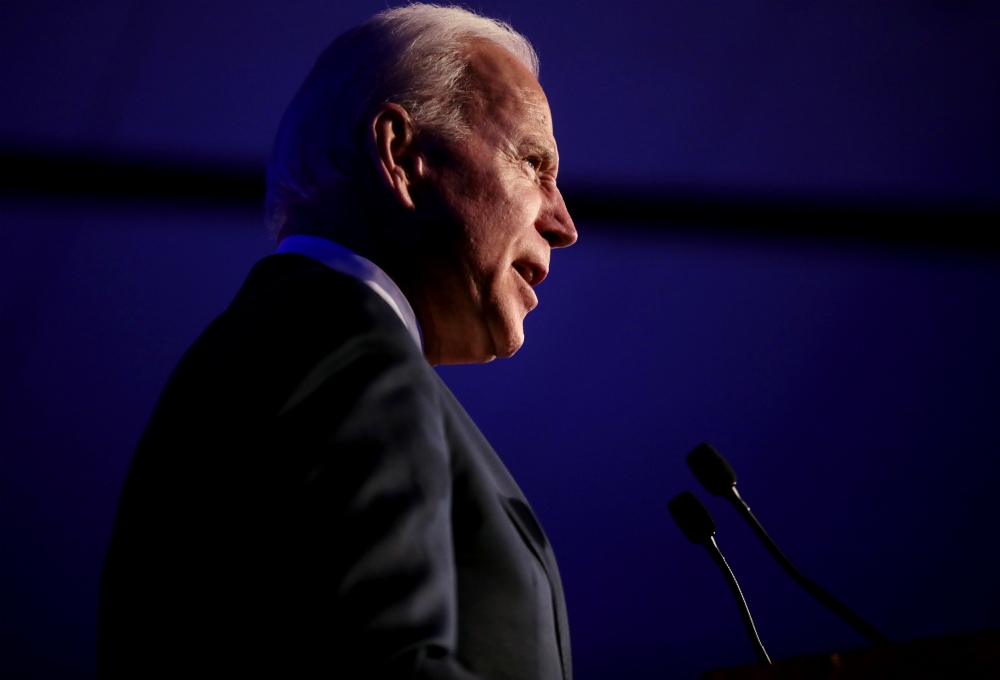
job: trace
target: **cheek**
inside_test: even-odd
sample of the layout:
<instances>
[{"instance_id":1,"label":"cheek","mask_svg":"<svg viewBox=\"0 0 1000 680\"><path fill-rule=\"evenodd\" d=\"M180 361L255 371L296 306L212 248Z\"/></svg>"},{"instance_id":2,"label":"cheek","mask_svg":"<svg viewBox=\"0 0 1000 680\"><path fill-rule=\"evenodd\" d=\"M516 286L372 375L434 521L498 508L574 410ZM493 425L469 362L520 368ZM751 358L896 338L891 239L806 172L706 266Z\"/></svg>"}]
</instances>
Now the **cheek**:
<instances>
[{"instance_id":1,"label":"cheek","mask_svg":"<svg viewBox=\"0 0 1000 680\"><path fill-rule=\"evenodd\" d=\"M505 193L490 204L477 221L469 223L477 226L468 233L470 274L482 317L489 330L498 357L508 357L517 351L524 342L523 319L537 304L535 293L512 265L523 244L522 240L534 233L534 224L540 200L529 191L518 194Z\"/></svg>"},{"instance_id":2,"label":"cheek","mask_svg":"<svg viewBox=\"0 0 1000 680\"><path fill-rule=\"evenodd\" d=\"M488 228L481 241L481 262L490 279L489 283L494 300L506 307L516 307L520 319L538 303L533 291L513 266L514 261L523 254L525 242L535 236L535 222L540 204L537 192L522 191L516 194L509 193L493 207Z\"/></svg>"},{"instance_id":3,"label":"cheek","mask_svg":"<svg viewBox=\"0 0 1000 680\"><path fill-rule=\"evenodd\" d=\"M541 203L541 199L534 186L519 186L509 187L486 208L484 218L481 223L484 227L481 240L483 254L497 270L503 267L509 269L524 241L533 237ZM523 180L517 184L524 184Z\"/></svg>"},{"instance_id":4,"label":"cheek","mask_svg":"<svg viewBox=\"0 0 1000 680\"><path fill-rule=\"evenodd\" d=\"M496 278L506 278L513 262L517 241L517 229L513 227L521 218L519 206L505 202L497 202L486 207L475 221L471 221L466 235L467 249L466 258L481 280L492 280Z\"/></svg>"},{"instance_id":5,"label":"cheek","mask_svg":"<svg viewBox=\"0 0 1000 680\"><path fill-rule=\"evenodd\" d=\"M465 262L469 278L478 291L478 298L508 307L515 301L530 310L534 305L534 296L512 266L524 243L534 235L535 223L541 204L538 188L524 177L511 173L498 172L477 177L473 183L480 191L467 194L469 200L457 202L464 229L461 259Z\"/></svg>"}]
</instances>

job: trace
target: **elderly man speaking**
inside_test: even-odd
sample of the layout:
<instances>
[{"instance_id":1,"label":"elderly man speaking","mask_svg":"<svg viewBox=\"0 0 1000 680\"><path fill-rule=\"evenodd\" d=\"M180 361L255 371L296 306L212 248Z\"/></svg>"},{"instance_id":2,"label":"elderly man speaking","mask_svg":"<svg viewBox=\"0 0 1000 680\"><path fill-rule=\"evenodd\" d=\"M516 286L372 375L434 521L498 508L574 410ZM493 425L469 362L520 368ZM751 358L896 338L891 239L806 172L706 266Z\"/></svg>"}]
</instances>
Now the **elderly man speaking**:
<instances>
[{"instance_id":1,"label":"elderly man speaking","mask_svg":"<svg viewBox=\"0 0 1000 680\"><path fill-rule=\"evenodd\" d=\"M556 184L558 157L547 100L537 81L538 61L528 41L507 26L457 8L415 4L383 12L339 37L321 56L282 120L268 170L268 219L279 240L277 254L258 262L230 307L199 338L172 374L140 441L123 490L103 576L99 618L98 669L101 677L443 678L570 679L571 656L564 596L551 546L514 479L431 366L511 357L523 343L523 319L538 303L533 288L547 276L551 249L571 245L578 236Z\"/></svg>"}]
</instances>

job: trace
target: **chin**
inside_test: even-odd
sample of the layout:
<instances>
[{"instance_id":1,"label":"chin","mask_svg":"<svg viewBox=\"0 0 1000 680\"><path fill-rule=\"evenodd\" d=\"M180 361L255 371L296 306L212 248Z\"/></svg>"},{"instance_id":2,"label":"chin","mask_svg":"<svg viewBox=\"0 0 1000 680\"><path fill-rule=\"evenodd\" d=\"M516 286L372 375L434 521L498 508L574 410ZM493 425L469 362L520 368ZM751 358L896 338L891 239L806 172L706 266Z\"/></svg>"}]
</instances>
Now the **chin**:
<instances>
[{"instance_id":1,"label":"chin","mask_svg":"<svg viewBox=\"0 0 1000 680\"><path fill-rule=\"evenodd\" d=\"M472 364L488 363L498 358L509 358L523 345L523 332L514 331L482 336L475 340L466 338L464 343L453 344L446 351L431 352L427 354L428 361L433 365Z\"/></svg>"},{"instance_id":2,"label":"chin","mask_svg":"<svg viewBox=\"0 0 1000 680\"><path fill-rule=\"evenodd\" d=\"M462 331L453 333L442 343L436 343L430 340L425 329L425 340L433 349L426 355L432 365L455 364L488 363L498 358L502 359L511 357L521 348L524 342L523 320L526 310L495 308L477 323L467 323L462 326L456 326Z\"/></svg>"},{"instance_id":3,"label":"chin","mask_svg":"<svg viewBox=\"0 0 1000 680\"><path fill-rule=\"evenodd\" d=\"M508 328L504 334L499 338L495 338L494 343L495 354L493 358L508 358L512 356L523 346L524 340L523 326L520 323L514 328Z\"/></svg>"}]
</instances>

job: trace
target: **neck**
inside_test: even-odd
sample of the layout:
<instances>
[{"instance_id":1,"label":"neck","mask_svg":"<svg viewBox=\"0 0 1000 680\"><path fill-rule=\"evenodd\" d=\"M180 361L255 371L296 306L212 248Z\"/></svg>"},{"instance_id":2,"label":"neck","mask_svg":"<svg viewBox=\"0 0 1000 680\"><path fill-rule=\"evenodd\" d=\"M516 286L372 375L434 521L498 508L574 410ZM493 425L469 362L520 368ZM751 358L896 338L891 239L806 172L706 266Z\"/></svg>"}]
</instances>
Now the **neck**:
<instances>
[{"instance_id":1,"label":"neck","mask_svg":"<svg viewBox=\"0 0 1000 680\"><path fill-rule=\"evenodd\" d=\"M279 233L278 240L294 234L317 236L331 240L378 264L377 240L368 228L362 211L348 204L326 204L322 207L312 206L294 206L287 209L284 222Z\"/></svg>"},{"instance_id":2,"label":"neck","mask_svg":"<svg viewBox=\"0 0 1000 680\"><path fill-rule=\"evenodd\" d=\"M427 311L427 301L423 299L421 281L427 275L418 271L418 263L423 259L420 254L421 244L401 242L400 234L414 233L415 225L405 226L396 225L389 215L373 216L369 211L346 202L330 202L321 207L309 206L296 206L287 210L285 220L279 232L278 240L296 234L315 236L331 240L372 262L388 275L404 294L411 305L425 333L433 326Z\"/></svg>"}]
</instances>

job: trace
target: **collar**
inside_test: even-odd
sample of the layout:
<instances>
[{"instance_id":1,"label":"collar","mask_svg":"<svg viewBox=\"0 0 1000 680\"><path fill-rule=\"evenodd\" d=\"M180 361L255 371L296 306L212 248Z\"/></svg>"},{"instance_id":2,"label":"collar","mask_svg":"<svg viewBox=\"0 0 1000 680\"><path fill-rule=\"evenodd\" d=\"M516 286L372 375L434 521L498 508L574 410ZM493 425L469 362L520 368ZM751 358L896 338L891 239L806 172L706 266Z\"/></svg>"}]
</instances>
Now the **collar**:
<instances>
[{"instance_id":1,"label":"collar","mask_svg":"<svg viewBox=\"0 0 1000 680\"><path fill-rule=\"evenodd\" d=\"M402 292L392 279L374 263L343 246L325 238L301 234L293 234L282 239L277 249L278 254L292 253L306 256L320 262L334 270L357 279L364 283L380 296L395 312L403 322L417 346L423 351L422 334L419 324L411 306Z\"/></svg>"}]
</instances>

